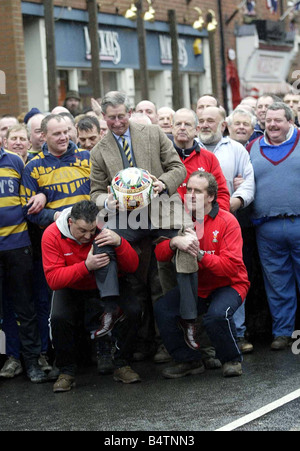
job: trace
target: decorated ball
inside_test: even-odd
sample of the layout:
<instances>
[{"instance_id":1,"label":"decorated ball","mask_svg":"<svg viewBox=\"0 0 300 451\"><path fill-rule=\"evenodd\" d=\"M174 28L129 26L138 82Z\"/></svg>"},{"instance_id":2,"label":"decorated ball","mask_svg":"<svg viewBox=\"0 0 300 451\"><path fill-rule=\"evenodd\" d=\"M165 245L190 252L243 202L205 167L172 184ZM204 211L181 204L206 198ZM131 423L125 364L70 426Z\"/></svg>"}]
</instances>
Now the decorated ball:
<instances>
[{"instance_id":1,"label":"decorated ball","mask_svg":"<svg viewBox=\"0 0 300 451\"><path fill-rule=\"evenodd\" d=\"M120 207L128 210L132 210L145 207L149 204L154 196L153 187L153 181L149 174L146 170L134 167L130 167L120 171L116 174L111 183L111 189L114 195L115 199L119 201Z\"/></svg>"}]
</instances>

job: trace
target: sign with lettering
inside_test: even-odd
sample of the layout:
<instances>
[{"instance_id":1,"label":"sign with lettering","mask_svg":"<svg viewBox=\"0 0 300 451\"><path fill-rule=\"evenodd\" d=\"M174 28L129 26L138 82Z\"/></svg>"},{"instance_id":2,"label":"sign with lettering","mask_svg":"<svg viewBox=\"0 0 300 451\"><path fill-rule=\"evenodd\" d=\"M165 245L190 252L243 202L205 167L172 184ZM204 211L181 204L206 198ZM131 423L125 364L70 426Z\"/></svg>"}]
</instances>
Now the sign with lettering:
<instances>
[{"instance_id":1,"label":"sign with lettering","mask_svg":"<svg viewBox=\"0 0 300 451\"><path fill-rule=\"evenodd\" d=\"M121 49L119 43L119 36L118 32L112 31L98 30L99 40L100 53L99 54L100 60L105 61L109 61L113 62L116 66L121 60ZM91 59L91 45L88 28L86 25L84 28L84 33L86 52L86 59L89 60Z\"/></svg>"},{"instance_id":2,"label":"sign with lettering","mask_svg":"<svg viewBox=\"0 0 300 451\"><path fill-rule=\"evenodd\" d=\"M101 62L101 68L104 70L121 70L129 68L135 70L139 70L139 55L138 38L136 29L110 25L99 24L98 33L99 41L99 58ZM56 48L56 59L57 67L62 68L78 68L80 69L91 68L91 44L88 27L87 23L60 20L55 22ZM149 71L158 71L171 70L173 62L172 59L172 44L170 36L168 32L152 30L147 29L146 36L147 58L147 63ZM194 54L193 46L195 39L195 35L184 34L181 32L178 38L178 48L180 69L182 72L197 73L204 72L204 59L203 54Z\"/></svg>"}]
</instances>

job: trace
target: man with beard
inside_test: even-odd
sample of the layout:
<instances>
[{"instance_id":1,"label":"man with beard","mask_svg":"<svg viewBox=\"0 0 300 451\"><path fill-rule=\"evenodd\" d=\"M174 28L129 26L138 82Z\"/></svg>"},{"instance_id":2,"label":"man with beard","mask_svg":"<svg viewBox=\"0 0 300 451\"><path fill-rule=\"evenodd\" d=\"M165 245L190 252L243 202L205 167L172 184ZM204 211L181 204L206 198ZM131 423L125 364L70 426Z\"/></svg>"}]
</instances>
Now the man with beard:
<instances>
[{"instance_id":1,"label":"man with beard","mask_svg":"<svg viewBox=\"0 0 300 451\"><path fill-rule=\"evenodd\" d=\"M73 90L68 92L67 93L63 106L74 116L74 117L81 112L81 100L78 92Z\"/></svg>"},{"instance_id":2,"label":"man with beard","mask_svg":"<svg viewBox=\"0 0 300 451\"><path fill-rule=\"evenodd\" d=\"M222 109L215 107L210 107L203 110L199 117L200 130L199 131L200 146L214 153L218 159L223 172L226 179L228 188L231 196L230 205L231 212L234 213L240 208L248 206L254 200L254 177L253 168L248 153L241 144L227 137L223 137L223 133L226 127L225 115ZM243 176L244 182L239 186L237 190L234 190L234 180L239 174Z\"/></svg>"}]
</instances>

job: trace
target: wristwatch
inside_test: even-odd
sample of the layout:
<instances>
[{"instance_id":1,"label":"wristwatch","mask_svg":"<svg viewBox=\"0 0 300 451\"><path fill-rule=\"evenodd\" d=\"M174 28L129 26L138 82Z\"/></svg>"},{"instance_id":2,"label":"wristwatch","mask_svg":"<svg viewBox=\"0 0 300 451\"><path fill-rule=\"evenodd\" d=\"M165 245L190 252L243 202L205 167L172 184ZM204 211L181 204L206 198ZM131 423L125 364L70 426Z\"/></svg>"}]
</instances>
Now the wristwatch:
<instances>
[{"instance_id":1,"label":"wristwatch","mask_svg":"<svg viewBox=\"0 0 300 451\"><path fill-rule=\"evenodd\" d=\"M197 260L200 261L201 261L201 260L205 254L205 251L201 250L199 250L198 253Z\"/></svg>"}]
</instances>

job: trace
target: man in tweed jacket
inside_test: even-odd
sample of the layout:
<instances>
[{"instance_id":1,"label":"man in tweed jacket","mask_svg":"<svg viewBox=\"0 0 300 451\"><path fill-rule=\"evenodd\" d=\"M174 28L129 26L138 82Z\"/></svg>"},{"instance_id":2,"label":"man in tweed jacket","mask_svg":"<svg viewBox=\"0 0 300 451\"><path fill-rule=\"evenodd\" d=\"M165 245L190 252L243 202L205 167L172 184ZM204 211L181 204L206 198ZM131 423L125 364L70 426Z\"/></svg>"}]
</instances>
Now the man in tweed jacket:
<instances>
[{"instance_id":1,"label":"man in tweed jacket","mask_svg":"<svg viewBox=\"0 0 300 451\"><path fill-rule=\"evenodd\" d=\"M166 191L169 196L177 195L177 189L186 177L186 170L171 142L159 126L138 124L129 121L131 110L128 99L123 93L111 92L106 95L102 102L103 113L109 129L108 133L94 148L91 152L92 167L91 172L91 197L101 210L104 207L109 207L113 210L115 206L112 194L108 197L108 187L116 173L128 166L128 162L122 153L122 145L119 137L125 134L131 150L131 154L134 166L147 170L155 177L154 190L159 194Z\"/></svg>"},{"instance_id":2,"label":"man in tweed jacket","mask_svg":"<svg viewBox=\"0 0 300 451\"><path fill-rule=\"evenodd\" d=\"M128 97L122 93L114 91L105 95L102 101L102 111L109 130L108 134L97 144L91 152L91 198L101 210L105 208L108 212L114 212L118 215L118 203L109 192L109 186L117 172L129 166L129 162L123 150L122 140L123 136L129 145L132 165L147 170L154 178L153 188L155 193L159 195L166 193L167 200L163 205L159 215L155 218L151 213L151 218L146 228L133 229L129 227L116 230L121 236L131 242L150 236L155 239L161 236L172 237L176 235L183 225L191 225L191 221L184 214L184 208L177 189L186 177L186 170L171 142L157 125L144 125L130 122L131 109ZM180 261L180 257L176 263L178 283L181 287L181 291L187 300L194 296L197 283L197 261ZM154 203L160 200L158 195L151 203L152 212ZM171 205L167 197L171 195L175 202ZM101 252L101 246L94 251ZM181 252L182 256L186 256L187 252ZM193 246L193 242L186 245ZM177 214L179 210L181 214Z\"/></svg>"}]
</instances>

